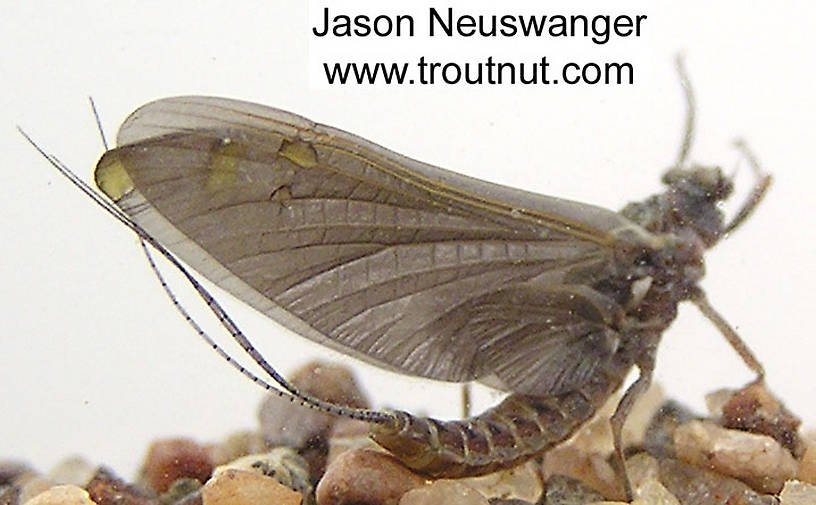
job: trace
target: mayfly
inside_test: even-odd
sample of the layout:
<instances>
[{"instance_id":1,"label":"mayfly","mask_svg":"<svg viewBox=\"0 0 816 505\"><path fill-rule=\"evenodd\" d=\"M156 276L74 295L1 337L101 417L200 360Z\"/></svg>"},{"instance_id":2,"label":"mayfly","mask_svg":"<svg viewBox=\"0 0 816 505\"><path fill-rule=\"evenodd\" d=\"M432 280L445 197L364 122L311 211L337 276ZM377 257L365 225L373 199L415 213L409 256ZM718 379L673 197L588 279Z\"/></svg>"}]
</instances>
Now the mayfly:
<instances>
[{"instance_id":1,"label":"mayfly","mask_svg":"<svg viewBox=\"0 0 816 505\"><path fill-rule=\"evenodd\" d=\"M484 182L412 160L356 136L277 109L223 98L183 97L157 100L133 112L119 129L116 148L107 151L96 166L95 181L113 205L85 185L52 156L43 155L141 238L177 266L243 348L281 388L277 389L246 370L213 343L219 353L258 384L313 407L370 423L372 438L414 470L434 478L479 475L526 461L569 437L617 390L633 366L640 374L626 390L611 420L617 466L628 494L632 494L623 470L621 428L634 402L650 383L660 336L676 316L678 302L691 300L725 337L760 380L764 370L736 333L709 303L698 283L703 275L703 253L746 219L769 188L770 177L761 173L755 159L743 148L758 177L752 192L735 216L727 223L717 205L732 193L732 182L717 167L685 166L693 131L693 93L681 68L688 105L685 135L677 162L662 178L668 189L619 212ZM297 392L269 365L216 302L177 258L259 311L308 338L375 365L404 374L451 382L479 381L510 393L499 405L466 420L444 422L399 411L357 410L330 404Z\"/></svg>"}]
</instances>

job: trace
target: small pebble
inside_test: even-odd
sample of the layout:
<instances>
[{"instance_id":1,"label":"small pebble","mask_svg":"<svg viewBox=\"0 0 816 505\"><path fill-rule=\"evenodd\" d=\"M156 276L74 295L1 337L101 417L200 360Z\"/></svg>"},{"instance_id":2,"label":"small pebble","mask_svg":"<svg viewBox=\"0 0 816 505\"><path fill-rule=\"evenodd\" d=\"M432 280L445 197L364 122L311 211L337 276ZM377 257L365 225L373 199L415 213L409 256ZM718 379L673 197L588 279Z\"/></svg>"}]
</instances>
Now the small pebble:
<instances>
[{"instance_id":1,"label":"small pebble","mask_svg":"<svg viewBox=\"0 0 816 505\"><path fill-rule=\"evenodd\" d=\"M158 494L164 493L175 480L182 478L193 478L205 483L214 469L206 448L189 439L181 438L154 441L151 445L145 458L141 472L146 485Z\"/></svg>"},{"instance_id":2,"label":"small pebble","mask_svg":"<svg viewBox=\"0 0 816 505\"><path fill-rule=\"evenodd\" d=\"M96 472L96 468L90 464L84 459L78 456L74 456L63 460L50 470L46 476L53 481L60 484L73 484L80 487L85 487L87 483L91 480Z\"/></svg>"},{"instance_id":3,"label":"small pebble","mask_svg":"<svg viewBox=\"0 0 816 505\"><path fill-rule=\"evenodd\" d=\"M266 453L260 454L248 455L216 468L212 474L215 476L226 470L233 469L249 471L253 471L275 479L280 483L300 493L304 496L309 497L313 494L313 487L311 481L307 462L294 449L287 447L278 447Z\"/></svg>"},{"instance_id":4,"label":"small pebble","mask_svg":"<svg viewBox=\"0 0 816 505\"><path fill-rule=\"evenodd\" d=\"M424 487L413 489L405 493L399 500L398 505L490 505L488 499L479 492L460 482L452 480L438 480Z\"/></svg>"},{"instance_id":5,"label":"small pebble","mask_svg":"<svg viewBox=\"0 0 816 505\"><path fill-rule=\"evenodd\" d=\"M557 474L564 475L574 478L597 490L606 498L623 498L623 492L612 467L609 463L605 454L582 451L570 445L561 445L545 453L541 469L542 476L545 481L549 481L550 477Z\"/></svg>"},{"instance_id":6,"label":"small pebble","mask_svg":"<svg viewBox=\"0 0 816 505\"><path fill-rule=\"evenodd\" d=\"M607 400L592 419L579 429L564 445L570 445L577 448L583 452L591 452L603 454L609 454L614 450L614 446L609 419L615 411L622 395L618 393ZM649 423L664 401L664 393L659 385L653 384L635 403L623 428L622 433L624 447L642 444Z\"/></svg>"},{"instance_id":7,"label":"small pebble","mask_svg":"<svg viewBox=\"0 0 816 505\"><path fill-rule=\"evenodd\" d=\"M97 470L85 487L89 494L91 499L99 505L150 505L156 502L150 499L141 491L134 486L130 485L118 477L113 472L103 467Z\"/></svg>"},{"instance_id":8,"label":"small pebble","mask_svg":"<svg viewBox=\"0 0 816 505\"><path fill-rule=\"evenodd\" d=\"M91 499L87 491L75 485L58 485L40 493L33 498L24 503L26 505L97 505Z\"/></svg>"},{"instance_id":9,"label":"small pebble","mask_svg":"<svg viewBox=\"0 0 816 505\"><path fill-rule=\"evenodd\" d=\"M202 489L202 499L203 505L300 505L303 497L298 493L281 484L274 479L255 472L250 472L239 470L230 469L220 473L208 481Z\"/></svg>"},{"instance_id":10,"label":"small pebble","mask_svg":"<svg viewBox=\"0 0 816 505\"><path fill-rule=\"evenodd\" d=\"M684 505L778 505L777 499L769 495L760 495L741 481L674 459L667 458L659 460L660 466L660 483Z\"/></svg>"},{"instance_id":11,"label":"small pebble","mask_svg":"<svg viewBox=\"0 0 816 505\"><path fill-rule=\"evenodd\" d=\"M269 394L261 405L259 413L262 435L269 446L287 446L299 448L313 437L326 433L338 418L281 398L277 395ZM310 362L292 373L289 378L290 382L301 391L322 400L345 406L365 409L368 405L368 401L357 384L352 372L344 366L315 362Z\"/></svg>"},{"instance_id":12,"label":"small pebble","mask_svg":"<svg viewBox=\"0 0 816 505\"><path fill-rule=\"evenodd\" d=\"M25 474L34 474L33 470L27 465L23 463L15 461L2 461L0 464L0 485L11 484L19 477Z\"/></svg>"},{"instance_id":13,"label":"small pebble","mask_svg":"<svg viewBox=\"0 0 816 505\"><path fill-rule=\"evenodd\" d=\"M645 481L659 479L660 470L658 461L652 456L645 452L640 452L626 459L627 474L630 480L631 485L635 488L642 486Z\"/></svg>"},{"instance_id":14,"label":"small pebble","mask_svg":"<svg viewBox=\"0 0 816 505\"><path fill-rule=\"evenodd\" d=\"M491 473L483 476L460 479L459 482L478 491L487 498L501 498L505 499L514 498L536 503L542 495L543 489L541 478L538 471L538 465L531 461L525 464L509 469Z\"/></svg>"},{"instance_id":15,"label":"small pebble","mask_svg":"<svg viewBox=\"0 0 816 505\"><path fill-rule=\"evenodd\" d=\"M42 476L34 474L29 474L18 477L14 483L19 487L19 502L24 504L34 497L56 485L53 481Z\"/></svg>"},{"instance_id":16,"label":"small pebble","mask_svg":"<svg viewBox=\"0 0 816 505\"><path fill-rule=\"evenodd\" d=\"M699 418L690 409L675 401L669 400L660 407L652 418L647 428L643 443L644 449L654 456L659 457L675 457L675 452L673 436L675 429L679 426L694 419Z\"/></svg>"},{"instance_id":17,"label":"small pebble","mask_svg":"<svg viewBox=\"0 0 816 505\"><path fill-rule=\"evenodd\" d=\"M719 389L707 394L705 397L706 406L710 416L718 419L722 417L723 408L735 393L734 389L722 388L724 389Z\"/></svg>"},{"instance_id":18,"label":"small pebble","mask_svg":"<svg viewBox=\"0 0 816 505\"><path fill-rule=\"evenodd\" d=\"M195 502L201 502L200 491L203 486L197 479L181 478L173 482L167 490L163 494L159 496L159 501L163 504L168 505L172 505L180 503Z\"/></svg>"},{"instance_id":19,"label":"small pebble","mask_svg":"<svg viewBox=\"0 0 816 505\"><path fill-rule=\"evenodd\" d=\"M681 505L678 499L673 495L659 482L653 478L649 478L644 481L636 488L635 493L636 497L631 505Z\"/></svg>"},{"instance_id":20,"label":"small pebble","mask_svg":"<svg viewBox=\"0 0 816 505\"><path fill-rule=\"evenodd\" d=\"M369 505L396 505L403 494L412 489L425 485L425 479L406 468L394 457L385 453L362 449L346 451L329 465L316 490L317 505L341 505L346 504Z\"/></svg>"},{"instance_id":21,"label":"small pebble","mask_svg":"<svg viewBox=\"0 0 816 505\"><path fill-rule=\"evenodd\" d=\"M578 480L564 475L556 474L547 479L543 505L584 505L594 502L602 501L603 497L600 493Z\"/></svg>"},{"instance_id":22,"label":"small pebble","mask_svg":"<svg viewBox=\"0 0 816 505\"><path fill-rule=\"evenodd\" d=\"M292 402L275 395L271 394L266 396L259 410L260 430L267 447L286 446L296 448L308 462L315 480L323 473L326 465L329 448L327 438L334 424L338 421L337 417ZM368 401L354 378L353 374L347 367L317 362L311 362L290 374L290 382L301 391L319 399L340 405L358 408L367 408Z\"/></svg>"},{"instance_id":23,"label":"small pebble","mask_svg":"<svg viewBox=\"0 0 816 505\"><path fill-rule=\"evenodd\" d=\"M812 505L816 504L816 486L793 480L786 483L779 496L780 500L780 505Z\"/></svg>"},{"instance_id":24,"label":"small pebble","mask_svg":"<svg viewBox=\"0 0 816 505\"><path fill-rule=\"evenodd\" d=\"M0 484L0 505L19 505L19 501L20 489L14 485L8 484Z\"/></svg>"},{"instance_id":25,"label":"small pebble","mask_svg":"<svg viewBox=\"0 0 816 505\"><path fill-rule=\"evenodd\" d=\"M810 434L807 436L803 437L803 446L804 448L802 457L800 459L796 478L799 480L807 483L816 485L816 434Z\"/></svg>"},{"instance_id":26,"label":"small pebble","mask_svg":"<svg viewBox=\"0 0 816 505\"><path fill-rule=\"evenodd\" d=\"M775 440L768 436L723 428L707 421L692 421L675 429L674 440L678 458L698 466L714 470L720 473L738 478L759 491L775 493L781 489L785 481L796 476L797 465L792 455Z\"/></svg>"},{"instance_id":27,"label":"small pebble","mask_svg":"<svg viewBox=\"0 0 816 505\"><path fill-rule=\"evenodd\" d=\"M769 436L797 456L801 455L801 441L797 432L802 422L788 410L781 401L768 390L764 382L755 382L735 392L722 409L722 424L727 428L737 429Z\"/></svg>"}]
</instances>

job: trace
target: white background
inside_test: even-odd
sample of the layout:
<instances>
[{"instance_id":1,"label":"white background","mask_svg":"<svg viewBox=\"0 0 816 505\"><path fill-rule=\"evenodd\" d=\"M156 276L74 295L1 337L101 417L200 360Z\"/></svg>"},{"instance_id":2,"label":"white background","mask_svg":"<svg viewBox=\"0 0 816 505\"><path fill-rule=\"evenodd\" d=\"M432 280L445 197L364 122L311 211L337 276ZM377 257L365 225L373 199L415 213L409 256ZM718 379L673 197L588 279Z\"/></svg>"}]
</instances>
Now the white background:
<instances>
[{"instance_id":1,"label":"white background","mask_svg":"<svg viewBox=\"0 0 816 505\"><path fill-rule=\"evenodd\" d=\"M627 60L636 63L636 86L524 87L319 87L309 80L309 63L326 46L310 48L305 1L230 1L4 2L0 31L0 249L0 458L19 458L45 470L66 455L78 453L131 477L151 439L180 434L211 442L236 429L253 426L260 392L201 344L167 302L145 264L134 238L62 178L14 131L17 123L85 178L103 150L85 96L93 94L110 137L127 113L151 99L178 94L224 95L272 105L354 132L404 154L467 174L526 189L616 208L658 190L659 174L675 160L685 109L672 58L682 50L698 97L698 129L692 159L738 171L738 190L743 196L753 179L730 142L737 136L745 137L776 181L767 199L745 227L707 254L708 275L703 284L715 306L739 331L765 364L770 384L811 427L816 426L814 343L814 161L813 36L807 23L816 14L810 2L616 2L615 9L585 2L580 12L648 14L643 37L596 46L587 40L514 40L512 44L415 39L394 43L390 50L465 61L493 55L520 60L536 55L559 59ZM702 395L715 388L740 385L752 378L714 328L686 305L661 345L657 375L671 396L702 409ZM380 372L346 359L357 371L375 403L452 418L458 414L458 389ZM274 364L285 372L312 358L345 359L303 340L234 303L227 305ZM570 14L572 2L502 2L500 13ZM361 51L384 47L385 42L370 39L349 47L349 59L363 58ZM478 13L480 2L439 2L435 5Z\"/></svg>"}]
</instances>

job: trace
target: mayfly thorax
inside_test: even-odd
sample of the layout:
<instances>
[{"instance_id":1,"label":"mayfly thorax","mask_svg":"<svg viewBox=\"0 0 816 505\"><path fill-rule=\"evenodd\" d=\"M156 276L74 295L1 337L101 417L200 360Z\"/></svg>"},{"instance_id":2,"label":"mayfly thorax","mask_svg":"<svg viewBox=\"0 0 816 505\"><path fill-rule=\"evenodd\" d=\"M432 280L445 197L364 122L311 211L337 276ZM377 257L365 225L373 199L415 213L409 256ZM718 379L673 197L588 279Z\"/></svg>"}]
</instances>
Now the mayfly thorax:
<instances>
[{"instance_id":1,"label":"mayfly thorax","mask_svg":"<svg viewBox=\"0 0 816 505\"><path fill-rule=\"evenodd\" d=\"M635 400L650 384L659 339L676 315L678 303L691 300L718 329L760 379L764 370L735 332L711 306L697 283L703 275L703 252L744 221L764 195L770 181L747 150L743 148L758 177L752 193L733 218L726 222L717 205L732 194L731 180L715 167L685 166L693 129L693 95L681 68L689 109L684 141L676 165L664 175L665 191L617 212L484 182L412 160L348 133L272 108L223 98L183 97L159 100L139 108L122 124L115 148L106 152L96 167L95 182L114 204L88 188L48 153L39 151L98 203L179 268L232 335L279 387L274 387L241 367L196 327L223 357L258 384L321 410L371 423L371 437L416 471L433 477L477 475L522 463L569 437L617 390L634 365L640 375L627 389L611 419L618 471L623 475L621 428ZM400 373L451 382L481 381L511 394L497 406L463 421L439 421L396 411L357 410L330 404L300 393L275 372L211 296L176 258L266 315L306 337L360 359Z\"/></svg>"}]
</instances>

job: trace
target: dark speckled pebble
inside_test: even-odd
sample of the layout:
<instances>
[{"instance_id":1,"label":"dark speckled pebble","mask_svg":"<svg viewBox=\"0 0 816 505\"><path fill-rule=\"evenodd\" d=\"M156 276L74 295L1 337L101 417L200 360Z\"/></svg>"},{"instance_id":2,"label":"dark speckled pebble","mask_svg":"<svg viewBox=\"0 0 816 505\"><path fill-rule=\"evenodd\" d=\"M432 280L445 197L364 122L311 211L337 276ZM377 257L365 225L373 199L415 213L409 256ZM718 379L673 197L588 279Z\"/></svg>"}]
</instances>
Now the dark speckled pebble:
<instances>
[{"instance_id":1,"label":"dark speckled pebble","mask_svg":"<svg viewBox=\"0 0 816 505\"><path fill-rule=\"evenodd\" d=\"M150 498L134 486L128 484L117 476L111 471L105 468L99 468L90 480L85 487L89 494L91 499L99 505L156 505L158 501Z\"/></svg>"},{"instance_id":2,"label":"dark speckled pebble","mask_svg":"<svg viewBox=\"0 0 816 505\"><path fill-rule=\"evenodd\" d=\"M603 500L604 498L600 493L578 480L571 477L556 474L547 479L543 502L544 505L583 505L594 502Z\"/></svg>"}]
</instances>

